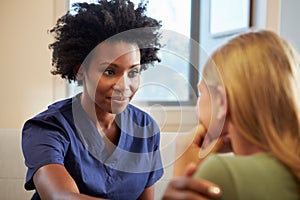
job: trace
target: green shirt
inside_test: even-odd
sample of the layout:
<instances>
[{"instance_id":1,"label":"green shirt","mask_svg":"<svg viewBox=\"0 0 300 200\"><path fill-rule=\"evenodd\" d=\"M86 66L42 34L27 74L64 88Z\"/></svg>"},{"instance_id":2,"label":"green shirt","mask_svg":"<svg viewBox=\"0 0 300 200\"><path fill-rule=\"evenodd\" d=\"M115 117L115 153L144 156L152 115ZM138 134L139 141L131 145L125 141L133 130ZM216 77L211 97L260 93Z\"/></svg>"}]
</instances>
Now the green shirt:
<instances>
[{"instance_id":1,"label":"green shirt","mask_svg":"<svg viewBox=\"0 0 300 200\"><path fill-rule=\"evenodd\" d=\"M194 177L208 179L209 180L219 185L223 191L223 196L219 199L226 200L296 200L300 200L299 187L295 177L293 175L282 163L267 153L260 153L249 156L233 156L211 155L200 165Z\"/></svg>"}]
</instances>

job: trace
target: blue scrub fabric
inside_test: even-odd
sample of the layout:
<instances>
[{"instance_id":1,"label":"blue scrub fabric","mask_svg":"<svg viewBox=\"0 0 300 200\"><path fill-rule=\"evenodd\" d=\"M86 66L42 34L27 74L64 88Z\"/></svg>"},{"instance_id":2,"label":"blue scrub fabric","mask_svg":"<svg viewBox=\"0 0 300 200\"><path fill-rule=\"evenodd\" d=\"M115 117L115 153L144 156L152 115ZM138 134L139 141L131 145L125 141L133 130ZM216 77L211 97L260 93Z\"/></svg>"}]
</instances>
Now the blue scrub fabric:
<instances>
[{"instance_id":1,"label":"blue scrub fabric","mask_svg":"<svg viewBox=\"0 0 300 200\"><path fill-rule=\"evenodd\" d=\"M86 114L80 103L80 94L72 98L57 102L49 106L47 110L28 120L24 125L22 132L22 148L27 169L25 189L30 190L35 189L33 178L34 173L41 167L50 164L58 164L63 165L74 179L81 193L97 197L112 199L137 199L144 189L152 185L162 177L163 171L159 147L160 141L160 133L159 128L155 121L146 113L130 104L126 108L122 113L116 116L116 121L121 130L121 134L118 144L112 154L108 152L102 139L95 125ZM33 200L40 199L39 195L35 193L32 198Z\"/></svg>"}]
</instances>

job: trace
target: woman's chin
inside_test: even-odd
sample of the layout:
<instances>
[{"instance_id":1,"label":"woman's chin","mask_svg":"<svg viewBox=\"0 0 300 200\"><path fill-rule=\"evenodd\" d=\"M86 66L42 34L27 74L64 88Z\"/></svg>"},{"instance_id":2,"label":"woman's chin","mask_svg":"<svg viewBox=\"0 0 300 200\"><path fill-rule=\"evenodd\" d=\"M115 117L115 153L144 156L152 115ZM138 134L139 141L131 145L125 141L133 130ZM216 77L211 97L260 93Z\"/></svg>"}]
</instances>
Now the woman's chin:
<instances>
[{"instance_id":1,"label":"woman's chin","mask_svg":"<svg viewBox=\"0 0 300 200\"><path fill-rule=\"evenodd\" d=\"M128 104L127 102L126 104L118 105L112 105L111 109L111 113L115 114L119 114L123 112Z\"/></svg>"}]
</instances>

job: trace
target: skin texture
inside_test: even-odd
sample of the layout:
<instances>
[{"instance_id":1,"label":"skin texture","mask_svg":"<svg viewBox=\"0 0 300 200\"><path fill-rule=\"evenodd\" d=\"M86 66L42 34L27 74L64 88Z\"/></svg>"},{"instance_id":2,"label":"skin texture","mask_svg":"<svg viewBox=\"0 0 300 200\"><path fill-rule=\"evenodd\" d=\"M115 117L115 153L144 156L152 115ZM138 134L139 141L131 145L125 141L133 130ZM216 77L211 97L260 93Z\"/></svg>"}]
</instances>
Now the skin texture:
<instances>
[{"instance_id":1,"label":"skin texture","mask_svg":"<svg viewBox=\"0 0 300 200\"><path fill-rule=\"evenodd\" d=\"M83 108L91 119L97 124L98 129L106 144L107 149L112 152L117 144L120 135L120 131L114 121L116 114L122 112L133 97L139 86L140 66L140 52L135 44L123 42L117 42L113 43L106 43L100 46L96 50L89 66L79 69L77 76L83 83L83 92L81 97L81 101ZM33 180L38 192L42 199L79 199L100 199L81 194L79 192L77 185L64 166L56 164L51 164L39 168L35 174ZM139 198L142 200L150 200L154 198L154 186L145 189Z\"/></svg>"}]
</instances>

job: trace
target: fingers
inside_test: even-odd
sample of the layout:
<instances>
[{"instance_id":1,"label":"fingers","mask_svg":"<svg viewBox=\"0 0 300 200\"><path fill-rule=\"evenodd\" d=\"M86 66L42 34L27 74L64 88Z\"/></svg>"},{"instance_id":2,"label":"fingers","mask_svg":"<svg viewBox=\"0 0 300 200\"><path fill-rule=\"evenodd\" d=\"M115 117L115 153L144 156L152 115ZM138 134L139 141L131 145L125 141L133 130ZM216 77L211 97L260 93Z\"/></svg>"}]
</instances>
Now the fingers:
<instances>
[{"instance_id":1,"label":"fingers","mask_svg":"<svg viewBox=\"0 0 300 200\"><path fill-rule=\"evenodd\" d=\"M221 192L220 188L216 185L206 180L202 179L198 179L190 177L183 177L180 179L179 177L176 181L176 178L173 183L171 183L173 188L176 188L180 190L189 190L195 193L200 194L207 197L212 198L218 198L221 193Z\"/></svg>"},{"instance_id":2,"label":"fingers","mask_svg":"<svg viewBox=\"0 0 300 200\"><path fill-rule=\"evenodd\" d=\"M173 199L182 199L180 200L187 199L199 200L212 199L218 198L221 196L221 192L220 188L216 185L208 181L201 179L197 179L190 177L182 177L174 179L169 183L169 184L163 197L164 200Z\"/></svg>"},{"instance_id":3,"label":"fingers","mask_svg":"<svg viewBox=\"0 0 300 200\"><path fill-rule=\"evenodd\" d=\"M193 143L200 147L202 145L204 138L206 134L206 130L204 126L200 124L196 127L195 131L194 140L193 138Z\"/></svg>"},{"instance_id":4,"label":"fingers","mask_svg":"<svg viewBox=\"0 0 300 200\"><path fill-rule=\"evenodd\" d=\"M162 199L163 200L208 200L210 199L203 196L201 196L195 193L189 191L181 192L183 191L178 191L174 190L176 191L172 191L165 193L165 194Z\"/></svg>"}]
</instances>

